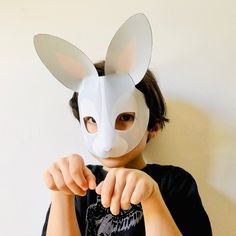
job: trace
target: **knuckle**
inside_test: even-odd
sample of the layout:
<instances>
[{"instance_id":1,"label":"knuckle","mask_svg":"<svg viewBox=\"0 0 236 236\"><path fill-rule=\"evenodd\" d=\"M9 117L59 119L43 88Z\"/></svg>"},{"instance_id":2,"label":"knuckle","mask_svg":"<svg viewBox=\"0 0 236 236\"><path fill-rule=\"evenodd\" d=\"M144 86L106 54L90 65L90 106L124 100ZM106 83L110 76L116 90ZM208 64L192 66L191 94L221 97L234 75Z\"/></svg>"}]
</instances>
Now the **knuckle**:
<instances>
[{"instance_id":1,"label":"knuckle","mask_svg":"<svg viewBox=\"0 0 236 236\"><path fill-rule=\"evenodd\" d=\"M119 170L119 168L112 168L109 172L110 174L115 175Z\"/></svg>"},{"instance_id":2,"label":"knuckle","mask_svg":"<svg viewBox=\"0 0 236 236\"><path fill-rule=\"evenodd\" d=\"M144 179L140 179L139 184L141 189L143 189L144 194L148 189L148 184Z\"/></svg>"},{"instance_id":3,"label":"knuckle","mask_svg":"<svg viewBox=\"0 0 236 236\"><path fill-rule=\"evenodd\" d=\"M118 179L122 178L124 176L126 172L125 168L113 168L108 172L108 176L110 176L114 177Z\"/></svg>"},{"instance_id":4,"label":"knuckle","mask_svg":"<svg viewBox=\"0 0 236 236\"><path fill-rule=\"evenodd\" d=\"M66 186L64 182L59 182L58 184L57 182L57 187L59 190L63 190L66 189Z\"/></svg>"},{"instance_id":5,"label":"knuckle","mask_svg":"<svg viewBox=\"0 0 236 236\"><path fill-rule=\"evenodd\" d=\"M67 161L67 157L63 157L65 158L61 158L58 162L59 165L65 165L66 164L68 160Z\"/></svg>"},{"instance_id":6,"label":"knuckle","mask_svg":"<svg viewBox=\"0 0 236 236\"><path fill-rule=\"evenodd\" d=\"M69 156L69 160L72 160L75 161L73 160L80 161L83 163L84 162L82 157L80 155L76 154L71 154L73 155Z\"/></svg>"},{"instance_id":7,"label":"knuckle","mask_svg":"<svg viewBox=\"0 0 236 236\"><path fill-rule=\"evenodd\" d=\"M73 155L72 153L70 157L73 158L77 158L81 156L76 153L73 153Z\"/></svg>"},{"instance_id":8,"label":"knuckle","mask_svg":"<svg viewBox=\"0 0 236 236\"><path fill-rule=\"evenodd\" d=\"M49 171L45 171L43 175L44 182L47 188L50 188L48 189L54 190L56 187L54 180L51 176Z\"/></svg>"},{"instance_id":9,"label":"knuckle","mask_svg":"<svg viewBox=\"0 0 236 236\"><path fill-rule=\"evenodd\" d=\"M49 168L48 171L51 173L56 172L54 171L58 170L58 163L57 162L53 162Z\"/></svg>"},{"instance_id":10,"label":"knuckle","mask_svg":"<svg viewBox=\"0 0 236 236\"><path fill-rule=\"evenodd\" d=\"M54 190L56 187L54 183L52 182L47 182L46 184L47 188L52 189L50 190Z\"/></svg>"},{"instance_id":11,"label":"knuckle","mask_svg":"<svg viewBox=\"0 0 236 236\"><path fill-rule=\"evenodd\" d=\"M86 183L83 179L79 178L76 178L76 182L79 187L85 187Z\"/></svg>"},{"instance_id":12,"label":"knuckle","mask_svg":"<svg viewBox=\"0 0 236 236\"><path fill-rule=\"evenodd\" d=\"M73 167L75 168L71 168L70 173L72 176L73 177L78 177L79 175L79 168Z\"/></svg>"},{"instance_id":13,"label":"knuckle","mask_svg":"<svg viewBox=\"0 0 236 236\"><path fill-rule=\"evenodd\" d=\"M137 177L136 173L134 172L129 172L128 174L128 178L131 180L136 182L138 178Z\"/></svg>"},{"instance_id":14,"label":"knuckle","mask_svg":"<svg viewBox=\"0 0 236 236\"><path fill-rule=\"evenodd\" d=\"M118 179L122 179L126 178L128 171L126 169L122 168L122 169L117 170L117 175L116 175Z\"/></svg>"},{"instance_id":15,"label":"knuckle","mask_svg":"<svg viewBox=\"0 0 236 236\"><path fill-rule=\"evenodd\" d=\"M84 186L85 184L85 183L82 179L78 179L78 181L77 181L79 185L80 186Z\"/></svg>"},{"instance_id":16,"label":"knuckle","mask_svg":"<svg viewBox=\"0 0 236 236\"><path fill-rule=\"evenodd\" d=\"M73 179L68 177L68 178L65 179L65 184L68 186L73 186L74 184L74 180Z\"/></svg>"}]
</instances>

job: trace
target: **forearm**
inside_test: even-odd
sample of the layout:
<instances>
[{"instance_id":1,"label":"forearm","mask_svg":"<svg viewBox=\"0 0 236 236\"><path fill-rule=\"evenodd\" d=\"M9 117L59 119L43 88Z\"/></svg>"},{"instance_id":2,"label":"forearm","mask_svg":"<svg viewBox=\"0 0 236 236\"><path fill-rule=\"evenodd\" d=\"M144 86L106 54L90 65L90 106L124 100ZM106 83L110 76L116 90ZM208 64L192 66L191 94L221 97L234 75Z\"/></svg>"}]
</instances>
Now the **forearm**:
<instances>
[{"instance_id":1,"label":"forearm","mask_svg":"<svg viewBox=\"0 0 236 236\"><path fill-rule=\"evenodd\" d=\"M181 234L172 217L162 197L158 187L156 187L153 192L151 196L146 200L142 202L142 206L144 215L145 228L147 236L179 236L183 235Z\"/></svg>"},{"instance_id":2,"label":"forearm","mask_svg":"<svg viewBox=\"0 0 236 236\"><path fill-rule=\"evenodd\" d=\"M75 201L74 196L65 195L65 194L59 192L53 191L52 194L52 200L49 218L48 223L46 236L79 236L81 235L75 212Z\"/></svg>"}]
</instances>

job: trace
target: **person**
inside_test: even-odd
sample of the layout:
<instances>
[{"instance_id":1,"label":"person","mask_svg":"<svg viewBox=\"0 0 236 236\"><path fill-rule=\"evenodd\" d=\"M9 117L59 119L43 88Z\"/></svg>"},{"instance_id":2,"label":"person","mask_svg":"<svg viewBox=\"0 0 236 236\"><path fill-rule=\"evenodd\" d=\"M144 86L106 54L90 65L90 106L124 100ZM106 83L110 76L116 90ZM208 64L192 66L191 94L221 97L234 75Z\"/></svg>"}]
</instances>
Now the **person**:
<instances>
[{"instance_id":1,"label":"person","mask_svg":"<svg viewBox=\"0 0 236 236\"><path fill-rule=\"evenodd\" d=\"M165 102L152 71L147 69L150 55L149 44L143 43L150 34L149 28L142 25L147 23L141 14L130 18L114 37L108 50L106 61L94 65L95 73L91 64L78 50L63 40L47 35L38 35L35 39L35 47L41 59L56 78L66 86L74 91L70 104L73 113L80 123L83 137L88 150L101 165L86 165L82 155L75 154L62 158L51 165L44 174L44 179L47 186L52 192L52 200L48 210L42 232L42 236L107 235L212 235L210 221L201 201L196 183L191 174L179 167L154 164L147 164L144 159L143 152L149 140L155 137L164 127L167 121ZM139 32L138 37L145 37L134 48L132 44L126 44L123 40L133 38L133 28L138 27L148 30ZM127 52L136 55L135 60L127 59ZM122 53L116 51L121 48L120 44L127 45ZM83 82L78 82L78 78L82 78ZM78 61L83 62L78 65Z\"/></svg>"}]
</instances>

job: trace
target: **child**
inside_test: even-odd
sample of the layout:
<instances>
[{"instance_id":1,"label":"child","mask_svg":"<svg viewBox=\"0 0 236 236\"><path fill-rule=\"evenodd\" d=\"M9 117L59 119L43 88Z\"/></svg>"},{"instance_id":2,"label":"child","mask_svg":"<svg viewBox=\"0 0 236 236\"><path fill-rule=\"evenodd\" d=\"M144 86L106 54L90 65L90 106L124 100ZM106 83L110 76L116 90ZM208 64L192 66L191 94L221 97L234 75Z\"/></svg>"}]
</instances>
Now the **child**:
<instances>
[{"instance_id":1,"label":"child","mask_svg":"<svg viewBox=\"0 0 236 236\"><path fill-rule=\"evenodd\" d=\"M66 86L75 92L70 102L75 117L80 121L83 138L89 151L102 165L85 165L82 156L75 154L64 158L52 164L50 168L45 172L45 181L48 188L52 190L52 202L47 215L42 234L47 236L88 235L184 235L211 235L211 229L208 217L202 205L195 181L191 175L182 169L174 166L163 166L156 164L146 164L142 154L147 142L157 134L167 121L164 100L153 75L147 68L150 60L151 48L151 31L147 20L143 14L137 14L129 19L118 31L110 44L105 62L92 65L84 54L72 45L58 38L47 35L38 35L35 39L36 50L44 63L56 78Z\"/></svg>"}]
</instances>

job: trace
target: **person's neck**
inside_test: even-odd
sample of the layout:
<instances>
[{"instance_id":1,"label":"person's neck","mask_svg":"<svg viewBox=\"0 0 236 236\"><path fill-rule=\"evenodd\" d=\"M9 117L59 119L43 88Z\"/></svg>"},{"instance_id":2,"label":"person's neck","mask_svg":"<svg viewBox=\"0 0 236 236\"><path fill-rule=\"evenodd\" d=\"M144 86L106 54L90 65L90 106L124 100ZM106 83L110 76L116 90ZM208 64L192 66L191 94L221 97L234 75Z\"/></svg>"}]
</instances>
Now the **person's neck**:
<instances>
[{"instance_id":1,"label":"person's neck","mask_svg":"<svg viewBox=\"0 0 236 236\"><path fill-rule=\"evenodd\" d=\"M137 169L141 170L142 169L147 165L145 161L144 160L143 154L140 154L140 155L136 157L136 158L129 162L125 165L124 166L114 167L115 168L120 168L118 167L122 168L122 167L124 168ZM103 165L103 169L107 171L108 171L112 168Z\"/></svg>"},{"instance_id":2,"label":"person's neck","mask_svg":"<svg viewBox=\"0 0 236 236\"><path fill-rule=\"evenodd\" d=\"M126 164L128 165L125 166L125 168L136 169L142 169L147 165L145 161L144 160L143 154L140 154L139 156L130 162Z\"/></svg>"}]
</instances>

